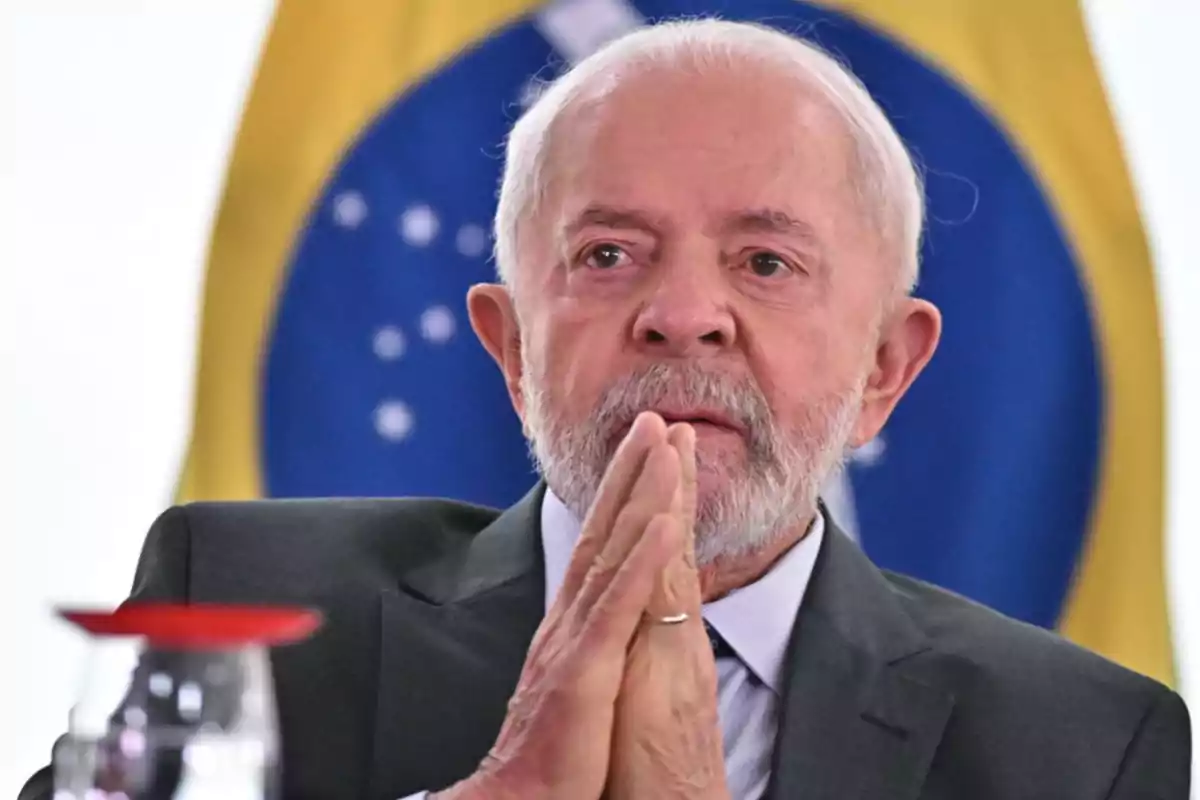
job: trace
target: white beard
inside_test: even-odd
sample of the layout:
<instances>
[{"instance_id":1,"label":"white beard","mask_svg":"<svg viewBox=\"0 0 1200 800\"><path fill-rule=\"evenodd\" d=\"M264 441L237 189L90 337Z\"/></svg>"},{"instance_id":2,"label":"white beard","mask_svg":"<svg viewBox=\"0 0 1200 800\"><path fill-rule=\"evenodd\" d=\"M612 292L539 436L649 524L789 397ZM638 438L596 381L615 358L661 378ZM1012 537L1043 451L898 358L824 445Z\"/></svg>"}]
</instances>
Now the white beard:
<instances>
[{"instance_id":1,"label":"white beard","mask_svg":"<svg viewBox=\"0 0 1200 800\"><path fill-rule=\"evenodd\" d=\"M721 474L720 490L699 496L695 530L697 564L702 565L755 552L779 540L815 514L820 488L843 464L863 393L860 385L812 404L797 430L781 430L755 382L704 369L695 363L658 363L622 379L606 390L585 420L567 420L555 409L542 372L523 355L521 386L525 403L525 428L532 455L548 485L578 519L585 519L617 444L616 433L629 424L640 411L662 405L684 403L724 409L747 430L745 464L720 463L698 450L697 472Z\"/></svg>"}]
</instances>

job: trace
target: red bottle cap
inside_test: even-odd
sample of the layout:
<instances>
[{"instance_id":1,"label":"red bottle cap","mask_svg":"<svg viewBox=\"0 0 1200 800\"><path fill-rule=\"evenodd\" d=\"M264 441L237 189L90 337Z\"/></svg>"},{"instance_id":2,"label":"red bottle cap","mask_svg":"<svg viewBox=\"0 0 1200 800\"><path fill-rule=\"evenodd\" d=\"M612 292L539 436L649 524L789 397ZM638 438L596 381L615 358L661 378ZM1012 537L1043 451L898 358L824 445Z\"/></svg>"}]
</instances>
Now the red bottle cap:
<instances>
[{"instance_id":1,"label":"red bottle cap","mask_svg":"<svg viewBox=\"0 0 1200 800\"><path fill-rule=\"evenodd\" d=\"M60 608L56 613L93 636L142 636L155 646L182 649L208 649L231 648L249 645L280 645L304 639L319 627L322 621L322 615L315 610L289 607L206 604L128 603L112 611Z\"/></svg>"}]
</instances>

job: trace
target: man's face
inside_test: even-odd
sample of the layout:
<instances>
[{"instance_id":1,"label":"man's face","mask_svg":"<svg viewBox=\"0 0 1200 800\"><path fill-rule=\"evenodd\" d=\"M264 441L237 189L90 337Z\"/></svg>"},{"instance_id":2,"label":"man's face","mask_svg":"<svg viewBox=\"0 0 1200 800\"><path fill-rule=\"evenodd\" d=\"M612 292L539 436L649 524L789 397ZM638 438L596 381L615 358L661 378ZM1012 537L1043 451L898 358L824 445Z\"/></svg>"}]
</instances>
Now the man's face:
<instances>
[{"instance_id":1,"label":"man's face","mask_svg":"<svg viewBox=\"0 0 1200 800\"><path fill-rule=\"evenodd\" d=\"M753 549L810 516L820 484L839 463L844 450L876 432L860 420L864 391L875 368L883 302L896 265L874 230L851 181L852 144L839 117L820 100L778 80L724 70L698 75L662 71L630 78L602 101L569 112L556 131L546 200L521 234L520 373L514 398L550 486L580 515L586 514L606 464L638 410L658 409L668 421L690 420L697 431L698 493L697 555L702 563Z\"/></svg>"}]
</instances>

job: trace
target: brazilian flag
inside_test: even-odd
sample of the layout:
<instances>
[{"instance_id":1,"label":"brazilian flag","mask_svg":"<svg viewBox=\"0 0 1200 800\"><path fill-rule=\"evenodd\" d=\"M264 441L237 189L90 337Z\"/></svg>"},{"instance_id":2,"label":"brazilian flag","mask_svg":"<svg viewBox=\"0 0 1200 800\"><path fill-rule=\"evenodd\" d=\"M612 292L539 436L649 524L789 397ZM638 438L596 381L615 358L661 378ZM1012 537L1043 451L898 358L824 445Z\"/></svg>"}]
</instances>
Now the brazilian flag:
<instances>
[{"instance_id":1,"label":"brazilian flag","mask_svg":"<svg viewBox=\"0 0 1200 800\"><path fill-rule=\"evenodd\" d=\"M184 499L354 495L444 495L504 506L522 495L535 479L501 380L466 324L463 298L468 285L493 278L490 233L503 137L538 85L617 35L662 18L707 15L763 22L808 37L839 57L862 78L918 158L928 183L929 217L919 292L944 310L943 346L877 440L858 453L834 494L843 520L878 564L935 582L1037 625L1059 629L1083 645L1169 683L1173 676L1164 580L1163 383L1156 303L1148 251L1120 147L1076 1L830 0L355 0L280 0L234 148L209 258L193 437L182 485Z\"/></svg>"}]
</instances>

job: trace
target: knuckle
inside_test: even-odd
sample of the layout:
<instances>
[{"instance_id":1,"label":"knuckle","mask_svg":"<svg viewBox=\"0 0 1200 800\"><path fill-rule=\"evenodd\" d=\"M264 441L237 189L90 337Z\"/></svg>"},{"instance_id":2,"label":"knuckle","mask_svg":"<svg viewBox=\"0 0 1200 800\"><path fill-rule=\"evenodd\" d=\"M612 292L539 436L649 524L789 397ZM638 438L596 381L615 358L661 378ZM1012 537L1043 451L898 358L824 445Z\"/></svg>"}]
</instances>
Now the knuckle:
<instances>
[{"instance_id":1,"label":"knuckle","mask_svg":"<svg viewBox=\"0 0 1200 800\"><path fill-rule=\"evenodd\" d=\"M596 694L595 681L589 680L587 665L580 660L571 659L561 664L562 669L542 673L536 677L530 676L520 684L509 705L510 714L518 714L524 717L568 718L582 710Z\"/></svg>"},{"instance_id":2,"label":"knuckle","mask_svg":"<svg viewBox=\"0 0 1200 800\"><path fill-rule=\"evenodd\" d=\"M601 589L611 583L619 569L619 564L611 563L610 556L601 556L596 559L585 580L584 589L576 600L576 604L591 604L600 593Z\"/></svg>"},{"instance_id":3,"label":"knuckle","mask_svg":"<svg viewBox=\"0 0 1200 800\"><path fill-rule=\"evenodd\" d=\"M598 605L589 616L586 628L579 640L582 647L593 649L601 647L609 642L614 638L616 626L612 608L607 605Z\"/></svg>"},{"instance_id":4,"label":"knuckle","mask_svg":"<svg viewBox=\"0 0 1200 800\"><path fill-rule=\"evenodd\" d=\"M631 501L618 515L614 524L614 536L620 536L631 528L644 526L650 514L646 502Z\"/></svg>"},{"instance_id":5,"label":"knuckle","mask_svg":"<svg viewBox=\"0 0 1200 800\"><path fill-rule=\"evenodd\" d=\"M611 580L620 567L620 563L615 561L612 553L605 552L597 556L593 563L592 574L595 581L606 583Z\"/></svg>"}]
</instances>

